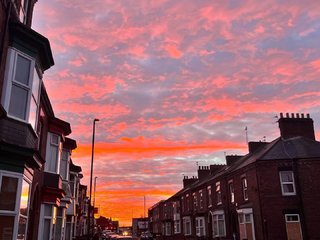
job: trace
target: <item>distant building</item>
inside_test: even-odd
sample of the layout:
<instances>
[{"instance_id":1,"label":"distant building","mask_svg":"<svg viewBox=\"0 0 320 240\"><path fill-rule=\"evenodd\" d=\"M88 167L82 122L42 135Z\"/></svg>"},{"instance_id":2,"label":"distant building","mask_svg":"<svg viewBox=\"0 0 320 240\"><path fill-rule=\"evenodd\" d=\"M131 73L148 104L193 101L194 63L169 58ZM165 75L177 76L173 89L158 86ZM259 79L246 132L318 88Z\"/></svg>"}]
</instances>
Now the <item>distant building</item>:
<instances>
[{"instance_id":1,"label":"distant building","mask_svg":"<svg viewBox=\"0 0 320 240\"><path fill-rule=\"evenodd\" d=\"M284 115L280 113L279 123L280 137L270 142L249 142L249 153L243 156L226 156L226 165L220 165L200 166L198 170L198 176L190 178L186 177L183 180L183 188L169 199L159 202L149 209L149 217L153 232L157 239L239 239L244 240L293 239L297 240L308 239L320 239L320 233L317 228L320 221L320 203L320 193L319 189L320 181L319 175L320 171L320 142L315 140L313 121L308 115L298 114Z\"/></svg>"},{"instance_id":2,"label":"distant building","mask_svg":"<svg viewBox=\"0 0 320 240\"><path fill-rule=\"evenodd\" d=\"M133 218L132 221L132 236L135 237L140 237L142 233L143 233L149 230L149 219L147 218Z\"/></svg>"}]
</instances>

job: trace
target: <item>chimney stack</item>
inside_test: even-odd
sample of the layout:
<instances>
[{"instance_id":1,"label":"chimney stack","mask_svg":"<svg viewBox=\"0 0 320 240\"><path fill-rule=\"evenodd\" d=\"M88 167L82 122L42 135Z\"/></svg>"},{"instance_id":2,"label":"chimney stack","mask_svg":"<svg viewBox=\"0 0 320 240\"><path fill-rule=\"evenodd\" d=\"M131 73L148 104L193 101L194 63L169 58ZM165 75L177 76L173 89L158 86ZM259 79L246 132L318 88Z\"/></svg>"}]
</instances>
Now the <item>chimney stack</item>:
<instances>
[{"instance_id":1,"label":"chimney stack","mask_svg":"<svg viewBox=\"0 0 320 240\"><path fill-rule=\"evenodd\" d=\"M244 156L242 155L227 155L226 158L226 162L227 166L230 166L231 165L236 161L242 157Z\"/></svg>"},{"instance_id":2,"label":"chimney stack","mask_svg":"<svg viewBox=\"0 0 320 240\"><path fill-rule=\"evenodd\" d=\"M189 176L184 176L183 181L183 188L185 188L192 184L198 180L199 179L194 176L191 178L187 177Z\"/></svg>"},{"instance_id":3,"label":"chimney stack","mask_svg":"<svg viewBox=\"0 0 320 240\"><path fill-rule=\"evenodd\" d=\"M249 153L254 153L256 151L260 149L264 146L268 144L268 142L249 142L248 145L249 149Z\"/></svg>"},{"instance_id":4,"label":"chimney stack","mask_svg":"<svg viewBox=\"0 0 320 240\"><path fill-rule=\"evenodd\" d=\"M315 140L315 135L313 121L310 117L310 116L309 112L306 116L303 114L296 113L296 116L293 112L290 117L289 113L286 113L286 117L284 117L282 113L280 113L280 117L278 121L280 130L280 134L282 138L286 139L299 136L305 137L310 139Z\"/></svg>"},{"instance_id":5,"label":"chimney stack","mask_svg":"<svg viewBox=\"0 0 320 240\"><path fill-rule=\"evenodd\" d=\"M198 171L198 179L201 180L203 179L210 174L210 171L209 166L199 166Z\"/></svg>"}]
</instances>

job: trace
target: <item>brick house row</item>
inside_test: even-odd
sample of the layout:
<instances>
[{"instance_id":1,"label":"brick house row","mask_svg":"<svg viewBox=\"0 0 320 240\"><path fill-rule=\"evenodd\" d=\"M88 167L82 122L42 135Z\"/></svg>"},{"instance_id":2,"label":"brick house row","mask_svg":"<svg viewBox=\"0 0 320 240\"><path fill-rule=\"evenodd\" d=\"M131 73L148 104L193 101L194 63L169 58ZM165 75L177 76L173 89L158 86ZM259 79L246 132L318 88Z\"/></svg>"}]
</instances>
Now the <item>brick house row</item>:
<instances>
[{"instance_id":1,"label":"brick house row","mask_svg":"<svg viewBox=\"0 0 320 240\"><path fill-rule=\"evenodd\" d=\"M319 225L320 221L320 142L315 140L313 121L309 115L299 114L286 115L280 114L279 122L280 137L270 142L249 142L249 153L243 156L234 155L226 157L226 165L199 166L197 177L184 177L182 189L167 200L160 201L149 209L150 227L151 232L159 239L238 239L245 240L266 239L273 240L292 239L296 240L309 239L320 239Z\"/></svg>"},{"instance_id":2,"label":"brick house row","mask_svg":"<svg viewBox=\"0 0 320 240\"><path fill-rule=\"evenodd\" d=\"M33 8L37 0L0 0L0 144L0 239L24 239L37 240L62 239L67 240L86 233L86 218L87 206L86 187L79 183L82 176L80 167L72 163L71 156L72 152L77 146L75 140L67 137L71 132L70 124L56 117L53 110L44 85L43 77L45 71L54 65L49 40L31 28Z\"/></svg>"}]
</instances>

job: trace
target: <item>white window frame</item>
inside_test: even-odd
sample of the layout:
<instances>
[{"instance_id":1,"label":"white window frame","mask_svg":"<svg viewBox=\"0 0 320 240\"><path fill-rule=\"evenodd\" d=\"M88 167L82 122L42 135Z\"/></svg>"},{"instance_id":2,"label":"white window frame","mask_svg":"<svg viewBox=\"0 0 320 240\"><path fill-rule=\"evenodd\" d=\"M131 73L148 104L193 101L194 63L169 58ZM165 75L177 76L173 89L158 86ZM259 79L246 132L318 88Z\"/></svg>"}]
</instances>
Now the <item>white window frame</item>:
<instances>
[{"instance_id":1,"label":"white window frame","mask_svg":"<svg viewBox=\"0 0 320 240\"><path fill-rule=\"evenodd\" d=\"M56 212L57 210L55 206L50 204L41 204L40 211L40 221L38 231L38 240L43 240L44 228L44 222L45 220L49 220L50 222L49 239L52 239L53 235L54 237L55 226L52 226L56 224ZM51 207L51 216L46 216L45 213L45 206L47 206Z\"/></svg>"},{"instance_id":2,"label":"white window frame","mask_svg":"<svg viewBox=\"0 0 320 240\"><path fill-rule=\"evenodd\" d=\"M191 224L191 220L190 216L186 216L188 217L183 217L183 232L185 236L188 236L192 234L191 231L192 227ZM189 223L188 226L189 226L187 229L187 223Z\"/></svg>"},{"instance_id":3,"label":"white window frame","mask_svg":"<svg viewBox=\"0 0 320 240\"><path fill-rule=\"evenodd\" d=\"M40 75L36 72L39 78L39 83L38 96L36 96L37 109L35 114L36 118L34 123L30 123L30 113L31 101L33 89L34 74L36 66L34 58L33 58L26 54L14 48L9 47L8 51L6 65L4 83L1 102L5 109L9 117L14 119L20 121L31 124L35 132L36 132L39 110L40 88L42 83L42 79ZM9 109L12 91L12 86L14 85L18 86L28 92L27 97L26 107L25 111L26 113L24 119L10 114ZM29 78L29 83L30 84L26 85L15 80L15 75L16 71L17 61L19 55L24 58L30 61Z\"/></svg>"},{"instance_id":4,"label":"white window frame","mask_svg":"<svg viewBox=\"0 0 320 240\"><path fill-rule=\"evenodd\" d=\"M212 231L213 237L222 237L226 236L226 223L224 211L220 210L210 213L212 214ZM223 232L221 233L219 229L219 221L223 221ZM217 226L216 224L217 233L215 233L214 223L215 221L213 220L216 220ZM219 219L219 216L222 216L223 220Z\"/></svg>"},{"instance_id":5,"label":"white window frame","mask_svg":"<svg viewBox=\"0 0 320 240\"><path fill-rule=\"evenodd\" d=\"M198 207L198 200L196 192L195 192L192 194L193 198L193 205L194 211L196 211Z\"/></svg>"},{"instance_id":6,"label":"white window frame","mask_svg":"<svg viewBox=\"0 0 320 240\"><path fill-rule=\"evenodd\" d=\"M29 0L22 0L21 3L20 9L19 12L19 18L22 23L26 24L27 16L28 12Z\"/></svg>"},{"instance_id":7,"label":"white window frame","mask_svg":"<svg viewBox=\"0 0 320 240\"><path fill-rule=\"evenodd\" d=\"M165 236L171 236L171 222L165 222Z\"/></svg>"},{"instance_id":8,"label":"white window frame","mask_svg":"<svg viewBox=\"0 0 320 240\"><path fill-rule=\"evenodd\" d=\"M30 180L23 175L24 174L15 173L8 171L6 171L0 170L0 188L1 190L2 182L2 176L19 179L18 180L17 189L15 203L15 208L13 211L7 210L0 210L0 215L3 216L10 216L14 217L14 223L12 237L13 235L13 239L17 239L18 235L19 222L20 212L21 197L22 187L22 181L25 180L30 184ZM28 213L29 215L30 203L30 197L31 185L29 186L29 190L28 209ZM28 217L27 219L27 223L26 230L28 226Z\"/></svg>"},{"instance_id":9,"label":"white window frame","mask_svg":"<svg viewBox=\"0 0 320 240\"><path fill-rule=\"evenodd\" d=\"M60 162L62 149L61 138L59 135L54 133L48 132L47 141L46 156L45 171L48 172L59 174L60 170ZM58 153L57 159L54 159L55 163L54 162L55 168L54 166L55 170L51 169L51 165L52 157L51 159L52 153L52 147L57 147L57 155ZM52 141L52 140L54 136L58 138L58 142L56 143Z\"/></svg>"},{"instance_id":10,"label":"white window frame","mask_svg":"<svg viewBox=\"0 0 320 240\"><path fill-rule=\"evenodd\" d=\"M294 178L294 174L292 170L289 170L285 171L279 171L280 182L281 186L282 195L285 196L289 196L296 195L296 191ZM292 182L290 182L282 181L282 174L285 173L290 173L292 178ZM284 185L292 185L293 187L293 192L285 192Z\"/></svg>"},{"instance_id":11,"label":"white window frame","mask_svg":"<svg viewBox=\"0 0 320 240\"><path fill-rule=\"evenodd\" d=\"M300 215L298 214L285 214L285 218L286 226L287 236L288 234L288 224L295 223L299 223L300 231L300 239L303 239L301 226ZM292 216L298 217L298 220L295 221L294 219L294 221L290 220L288 220L288 216L289 217Z\"/></svg>"},{"instance_id":12,"label":"white window frame","mask_svg":"<svg viewBox=\"0 0 320 240\"><path fill-rule=\"evenodd\" d=\"M196 236L200 237L205 236L206 236L205 220L205 218L203 217L196 217Z\"/></svg>"},{"instance_id":13,"label":"white window frame","mask_svg":"<svg viewBox=\"0 0 320 240\"><path fill-rule=\"evenodd\" d=\"M198 194L199 192L199 205L200 209L203 209L204 207L204 203L203 190L199 190Z\"/></svg>"},{"instance_id":14,"label":"white window frame","mask_svg":"<svg viewBox=\"0 0 320 240\"><path fill-rule=\"evenodd\" d=\"M212 205L212 191L211 186L209 186L207 187L208 197L208 207L211 207Z\"/></svg>"},{"instance_id":15,"label":"white window frame","mask_svg":"<svg viewBox=\"0 0 320 240\"><path fill-rule=\"evenodd\" d=\"M300 218L299 214L285 214L285 219L286 223L291 222L300 222ZM294 216L298 217L298 220L295 221L289 220L288 221L288 217L292 217L290 216Z\"/></svg>"},{"instance_id":16,"label":"white window frame","mask_svg":"<svg viewBox=\"0 0 320 240\"><path fill-rule=\"evenodd\" d=\"M221 185L219 180L217 183L216 181L216 195L217 205L221 205L222 203L221 189Z\"/></svg>"},{"instance_id":17,"label":"white window frame","mask_svg":"<svg viewBox=\"0 0 320 240\"><path fill-rule=\"evenodd\" d=\"M62 177L63 180L67 180L68 182L69 178L69 173L70 157L70 150L68 149L63 148L61 152L60 167L60 174ZM64 162L67 164L64 166L62 163L63 162ZM67 176L65 176L61 175L64 174ZM66 167L66 169L64 168L65 167Z\"/></svg>"},{"instance_id":18,"label":"white window frame","mask_svg":"<svg viewBox=\"0 0 320 240\"><path fill-rule=\"evenodd\" d=\"M180 234L181 232L181 220L179 219L175 219L174 222L174 233L176 234Z\"/></svg>"},{"instance_id":19,"label":"white window frame","mask_svg":"<svg viewBox=\"0 0 320 240\"><path fill-rule=\"evenodd\" d=\"M228 182L228 189L230 197L230 202L233 203L235 202L234 186L234 185L232 180Z\"/></svg>"},{"instance_id":20,"label":"white window frame","mask_svg":"<svg viewBox=\"0 0 320 240\"><path fill-rule=\"evenodd\" d=\"M241 180L242 185L243 199L244 200L246 201L249 200L248 193L248 184L246 176L245 178L244 176Z\"/></svg>"}]
</instances>

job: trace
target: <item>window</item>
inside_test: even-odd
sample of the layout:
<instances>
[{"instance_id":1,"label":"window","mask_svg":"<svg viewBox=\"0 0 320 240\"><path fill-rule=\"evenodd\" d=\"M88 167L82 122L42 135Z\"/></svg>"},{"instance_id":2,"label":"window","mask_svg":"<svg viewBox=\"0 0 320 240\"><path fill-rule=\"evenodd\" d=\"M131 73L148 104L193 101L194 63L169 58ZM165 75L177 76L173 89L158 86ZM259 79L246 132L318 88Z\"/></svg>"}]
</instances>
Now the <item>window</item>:
<instances>
[{"instance_id":1,"label":"window","mask_svg":"<svg viewBox=\"0 0 320 240\"><path fill-rule=\"evenodd\" d=\"M22 121L30 123L34 130L36 131L37 123L37 118L39 109L40 89L41 83L41 79L35 69L35 60L29 56L22 53L10 47L8 54L7 63L5 77L6 81L3 90L3 94L2 103L8 114L8 116Z\"/></svg>"},{"instance_id":2,"label":"window","mask_svg":"<svg viewBox=\"0 0 320 240\"><path fill-rule=\"evenodd\" d=\"M207 235L205 233L205 221L204 217L197 217L196 220L196 235L200 237L203 236Z\"/></svg>"},{"instance_id":3,"label":"window","mask_svg":"<svg viewBox=\"0 0 320 240\"><path fill-rule=\"evenodd\" d=\"M213 236L217 237L221 236L225 236L225 220L223 211L217 211L212 214L212 222Z\"/></svg>"},{"instance_id":4,"label":"window","mask_svg":"<svg viewBox=\"0 0 320 240\"><path fill-rule=\"evenodd\" d=\"M195 193L191 194L193 195L193 204L194 210L197 210L198 203L197 198L197 194Z\"/></svg>"},{"instance_id":5,"label":"window","mask_svg":"<svg viewBox=\"0 0 320 240\"><path fill-rule=\"evenodd\" d=\"M28 215L29 197L30 187L30 183L28 182L24 179L22 183L22 187L20 203L20 213L19 220L18 235L18 239L26 239L27 229Z\"/></svg>"},{"instance_id":6,"label":"window","mask_svg":"<svg viewBox=\"0 0 320 240\"><path fill-rule=\"evenodd\" d=\"M294 178L293 171L280 171L280 181L281 185L282 195L295 195L296 193L294 181Z\"/></svg>"},{"instance_id":7,"label":"window","mask_svg":"<svg viewBox=\"0 0 320 240\"><path fill-rule=\"evenodd\" d=\"M174 233L177 234L181 233L180 220L174 220Z\"/></svg>"},{"instance_id":8,"label":"window","mask_svg":"<svg viewBox=\"0 0 320 240\"><path fill-rule=\"evenodd\" d=\"M234 188L233 183L231 180L229 183L229 187L230 201L232 203L234 203Z\"/></svg>"},{"instance_id":9,"label":"window","mask_svg":"<svg viewBox=\"0 0 320 240\"><path fill-rule=\"evenodd\" d=\"M300 220L299 214L285 214L286 227L287 233L287 239L293 239L302 240L302 234Z\"/></svg>"},{"instance_id":10,"label":"window","mask_svg":"<svg viewBox=\"0 0 320 240\"><path fill-rule=\"evenodd\" d=\"M27 0L21 0L21 2L20 6L15 6L19 16L20 21L25 24L27 19L28 2L30 1Z\"/></svg>"},{"instance_id":11,"label":"window","mask_svg":"<svg viewBox=\"0 0 320 240\"><path fill-rule=\"evenodd\" d=\"M189 211L190 211L190 197L188 193L186 196L186 210Z\"/></svg>"},{"instance_id":12,"label":"window","mask_svg":"<svg viewBox=\"0 0 320 240\"><path fill-rule=\"evenodd\" d=\"M211 186L209 186L207 187L208 197L208 207L212 206L212 195Z\"/></svg>"},{"instance_id":13,"label":"window","mask_svg":"<svg viewBox=\"0 0 320 240\"><path fill-rule=\"evenodd\" d=\"M47 148L46 157L45 170L49 172L58 173L58 168L60 160L61 150L60 138L57 134L49 133L48 135Z\"/></svg>"},{"instance_id":14,"label":"window","mask_svg":"<svg viewBox=\"0 0 320 240\"><path fill-rule=\"evenodd\" d=\"M170 222L166 222L165 225L165 234L166 236L170 236L171 234L171 223Z\"/></svg>"},{"instance_id":15,"label":"window","mask_svg":"<svg viewBox=\"0 0 320 240\"><path fill-rule=\"evenodd\" d=\"M63 180L67 180L69 179L68 175L69 171L69 151L67 149L63 149L62 152L61 156L60 169L60 174Z\"/></svg>"},{"instance_id":16,"label":"window","mask_svg":"<svg viewBox=\"0 0 320 240\"><path fill-rule=\"evenodd\" d=\"M29 197L30 185L29 180L23 178L22 175L3 171L0 171L0 229L1 239L13 239L17 236L17 239L26 239L26 232L28 220L29 201Z\"/></svg>"},{"instance_id":17,"label":"window","mask_svg":"<svg viewBox=\"0 0 320 240\"><path fill-rule=\"evenodd\" d=\"M181 204L182 212L186 211L185 210L185 206L184 197L181 197Z\"/></svg>"},{"instance_id":18,"label":"window","mask_svg":"<svg viewBox=\"0 0 320 240\"><path fill-rule=\"evenodd\" d=\"M254 225L253 222L253 213L251 208L244 208L246 209L241 209L237 210L238 214L239 226L240 235L240 239L255 239Z\"/></svg>"},{"instance_id":19,"label":"window","mask_svg":"<svg viewBox=\"0 0 320 240\"><path fill-rule=\"evenodd\" d=\"M216 185L216 203L219 204L217 205L222 204L221 193L220 182L217 182Z\"/></svg>"},{"instance_id":20,"label":"window","mask_svg":"<svg viewBox=\"0 0 320 240\"><path fill-rule=\"evenodd\" d=\"M247 180L246 178L242 178L242 188L243 194L243 198L246 202L248 199L248 189Z\"/></svg>"},{"instance_id":21,"label":"window","mask_svg":"<svg viewBox=\"0 0 320 240\"><path fill-rule=\"evenodd\" d=\"M40 230L38 231L42 231L42 239L45 240L51 240L55 234L56 216L56 207L51 206L53 205L46 204L42 204L41 207L43 215L43 227L38 229Z\"/></svg>"},{"instance_id":22,"label":"window","mask_svg":"<svg viewBox=\"0 0 320 240\"><path fill-rule=\"evenodd\" d=\"M191 235L191 222L190 217L184 217L183 220L183 225L184 235Z\"/></svg>"},{"instance_id":23,"label":"window","mask_svg":"<svg viewBox=\"0 0 320 240\"><path fill-rule=\"evenodd\" d=\"M202 209L204 206L203 192L201 189L199 192L199 207Z\"/></svg>"}]
</instances>

